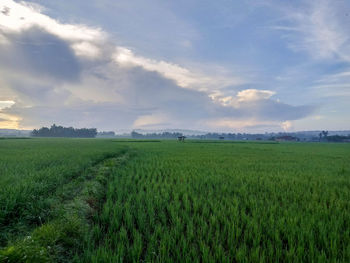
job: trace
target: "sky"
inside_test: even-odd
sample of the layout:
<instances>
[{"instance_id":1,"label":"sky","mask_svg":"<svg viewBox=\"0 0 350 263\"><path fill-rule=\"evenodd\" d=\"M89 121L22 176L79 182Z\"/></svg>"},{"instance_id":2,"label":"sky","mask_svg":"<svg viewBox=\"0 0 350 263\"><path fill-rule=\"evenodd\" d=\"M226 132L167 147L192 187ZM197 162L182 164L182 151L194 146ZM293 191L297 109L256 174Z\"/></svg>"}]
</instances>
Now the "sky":
<instances>
[{"instance_id":1,"label":"sky","mask_svg":"<svg viewBox=\"0 0 350 263\"><path fill-rule=\"evenodd\" d=\"M0 128L31 129L54 124L77 127L95 127L99 130L128 131L135 129L187 129L218 132L265 132L317 130L350 130L350 0L293 1L261 0L254 1L210 0L118 0L78 0L68 1L42 0L24 1L0 0Z\"/></svg>"}]
</instances>

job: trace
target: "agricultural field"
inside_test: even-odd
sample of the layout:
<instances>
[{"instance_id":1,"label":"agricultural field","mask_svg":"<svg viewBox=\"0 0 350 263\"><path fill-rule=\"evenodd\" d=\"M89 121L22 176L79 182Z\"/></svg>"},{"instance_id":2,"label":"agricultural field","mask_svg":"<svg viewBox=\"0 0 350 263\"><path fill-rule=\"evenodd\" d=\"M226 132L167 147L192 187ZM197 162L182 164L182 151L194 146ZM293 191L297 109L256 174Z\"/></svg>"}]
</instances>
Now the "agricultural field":
<instances>
[{"instance_id":1,"label":"agricultural field","mask_svg":"<svg viewBox=\"0 0 350 263\"><path fill-rule=\"evenodd\" d=\"M0 247L0 262L350 262L350 145L325 143L279 143L212 141L190 141L182 142L170 141L74 139L29 139L25 140L0 140Z\"/></svg>"},{"instance_id":2,"label":"agricultural field","mask_svg":"<svg viewBox=\"0 0 350 263\"><path fill-rule=\"evenodd\" d=\"M102 184L105 176L99 170L104 160L109 160L125 156L125 146L119 146L103 140L71 139L1 139L0 144L0 246L5 249L0 250L0 262L47 262L52 258L56 261L67 258L67 263L76 251L75 243L81 239L81 230L87 225L81 214L86 215L94 211L86 208L86 201L101 195L105 188ZM55 233L47 231L51 228L62 229L65 231ZM39 239L46 239L42 242L32 242L32 234ZM70 235L74 233L75 238L71 239ZM102 183L97 181L98 177Z\"/></svg>"}]
</instances>

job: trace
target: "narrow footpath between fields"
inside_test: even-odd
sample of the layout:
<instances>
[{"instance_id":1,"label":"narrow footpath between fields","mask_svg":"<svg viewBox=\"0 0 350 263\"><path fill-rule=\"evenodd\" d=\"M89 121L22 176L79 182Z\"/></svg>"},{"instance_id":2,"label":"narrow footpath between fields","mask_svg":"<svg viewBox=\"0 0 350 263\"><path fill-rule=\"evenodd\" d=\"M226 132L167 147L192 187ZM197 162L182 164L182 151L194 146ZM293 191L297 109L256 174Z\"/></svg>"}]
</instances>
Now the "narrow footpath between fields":
<instances>
[{"instance_id":1,"label":"narrow footpath between fields","mask_svg":"<svg viewBox=\"0 0 350 263\"><path fill-rule=\"evenodd\" d=\"M126 163L135 153L126 148L117 154L109 156L95 164L80 175L74 178L65 184L57 187L51 213L53 215L51 220L34 229L30 235L21 238L8 244L4 249L0 250L0 262L11 262L15 263L24 262L71 262L81 254L84 249L85 244L85 240L88 240L90 229L105 199L106 188L109 177L116 172L116 169Z\"/></svg>"}]
</instances>

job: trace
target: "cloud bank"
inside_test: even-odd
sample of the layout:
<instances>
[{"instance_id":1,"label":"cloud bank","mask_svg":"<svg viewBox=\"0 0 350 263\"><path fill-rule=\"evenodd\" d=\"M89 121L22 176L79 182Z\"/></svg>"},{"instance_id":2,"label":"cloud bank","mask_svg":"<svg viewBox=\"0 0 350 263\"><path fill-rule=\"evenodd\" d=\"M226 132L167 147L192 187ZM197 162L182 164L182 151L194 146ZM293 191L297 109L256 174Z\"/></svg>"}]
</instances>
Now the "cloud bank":
<instances>
[{"instance_id":1,"label":"cloud bank","mask_svg":"<svg viewBox=\"0 0 350 263\"><path fill-rule=\"evenodd\" d=\"M303 119L314 111L314 106L293 106L274 99L275 91L246 88L250 80L237 76L228 76L214 70L209 73L168 62L140 56L130 48L116 45L112 42L108 34L99 28L93 28L85 25L61 23L44 14L40 6L5 0L0 3L0 90L0 126L15 128L32 128L54 123L79 127L97 127L102 130L111 130L141 128L187 128L207 130L221 130L225 131L242 130L259 125L289 129L293 120Z\"/></svg>"}]
</instances>

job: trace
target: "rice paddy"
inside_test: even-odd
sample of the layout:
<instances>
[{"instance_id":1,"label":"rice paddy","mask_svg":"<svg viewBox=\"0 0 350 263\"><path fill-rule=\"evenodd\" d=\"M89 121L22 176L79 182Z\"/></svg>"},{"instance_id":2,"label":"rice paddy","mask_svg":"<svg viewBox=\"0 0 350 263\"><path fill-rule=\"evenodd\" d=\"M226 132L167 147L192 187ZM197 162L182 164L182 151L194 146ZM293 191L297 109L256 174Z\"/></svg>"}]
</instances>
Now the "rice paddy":
<instances>
[{"instance_id":1,"label":"rice paddy","mask_svg":"<svg viewBox=\"0 0 350 263\"><path fill-rule=\"evenodd\" d=\"M0 140L0 199L1 211L0 220L1 240L0 262L28 262L29 255L38 262L92 262L350 262L350 144L306 143L265 143L202 141L188 141L184 143L173 141L122 141L87 139L33 139L29 140ZM25 240L29 235L35 245L29 246ZM48 230L52 227L60 232L56 235Z\"/></svg>"}]
</instances>

